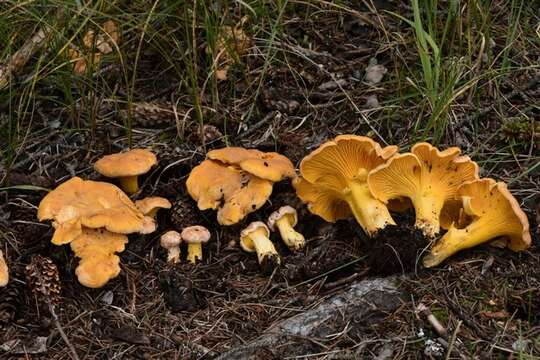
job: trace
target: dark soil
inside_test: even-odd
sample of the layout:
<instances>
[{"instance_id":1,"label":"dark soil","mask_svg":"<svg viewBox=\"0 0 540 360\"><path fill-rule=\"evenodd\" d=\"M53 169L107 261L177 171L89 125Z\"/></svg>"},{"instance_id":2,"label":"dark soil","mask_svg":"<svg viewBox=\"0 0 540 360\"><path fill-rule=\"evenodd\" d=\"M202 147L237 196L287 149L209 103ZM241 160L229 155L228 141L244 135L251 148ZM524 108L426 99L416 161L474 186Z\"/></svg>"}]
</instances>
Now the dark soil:
<instances>
[{"instance_id":1,"label":"dark soil","mask_svg":"<svg viewBox=\"0 0 540 360\"><path fill-rule=\"evenodd\" d=\"M313 6L295 2L302 12L285 15L283 41L290 41L282 62L269 64L265 79L259 77L265 62L260 56L247 57L250 79L233 78L217 85L217 107L208 93L202 98L205 120L228 136L202 144L195 116L185 116L186 137L178 137L176 118L170 115L159 125L135 122L130 145L117 112L99 111L95 131L80 129L72 118L64 119L72 109L60 108L49 87L35 89L42 109L20 127L28 126L29 139L21 147L8 175L0 166L0 179L6 177L3 186L28 185L53 188L73 176L106 181L91 169L95 161L103 155L134 147L150 147L156 152L160 163L140 179L141 192L134 197L165 196L175 204L171 211L159 211L157 232L149 235L130 235L126 250L120 254L122 273L101 289L88 289L78 284L74 271L78 263L68 246L51 245L51 224L38 222L35 210L46 192L16 188L0 191L0 246L9 262L11 282L0 290L0 344L10 340L34 341L37 336L48 336L48 353L26 356L33 359L68 359L67 348L52 324L50 314L40 311L25 281L25 267L34 255L48 256L58 267L63 292L58 312L62 326L81 356L90 359L209 359L261 336L273 325L311 308L330 295L337 294L356 280L395 273L408 275L401 286L410 294L397 309L351 325L346 318L335 322L344 325L329 339L298 339L319 349L314 358L375 358L386 347L391 347L395 359L437 358L426 354L427 341L440 341L428 322L415 312L418 303L426 304L451 334L457 332L451 358L515 358L540 354L540 250L538 239L538 174L526 173L536 159L530 144L501 149L501 137L494 136L505 115L529 113L533 97L517 96L512 91L529 83L534 73L524 70L506 76L497 87L502 93L492 97L492 83L481 83L472 103L465 100L453 109L441 146L459 146L483 166L483 175L507 181L530 220L533 247L522 253L486 246L460 252L435 269L422 269L420 258L427 241L413 229L411 216L396 216L399 227L390 226L367 240L355 222L341 221L331 225L309 213L287 181L276 184L269 202L239 224L228 228L216 225L215 211L200 212L185 191L185 181L190 170L204 159L206 151L229 144L281 152L298 165L302 158L326 140L343 133L374 136L374 129L386 142L399 144L404 151L420 137L410 110L421 100L407 84L383 83L371 87L362 80L369 60L375 58L389 69L387 77L395 81L400 56L415 59L407 51L414 48L411 29L380 9L388 9L411 17L409 6L396 1L375 1L381 12L367 16L368 23L354 13L342 14L332 11L316 11L316 17L302 13ZM298 208L300 221L296 228L308 240L305 249L296 253L290 252L275 233L271 235L283 264L269 272L258 264L256 255L243 252L238 244L240 230L251 221L265 221L272 211L285 204ZM180 112L194 107L179 81L156 65L152 48L141 53L138 78L147 79L136 92L137 101L166 101L178 97ZM196 223L210 228L213 240L204 246L202 263L166 264L166 254L158 243L162 232ZM371 94L391 104L383 110L369 110L364 104ZM104 74L104 82L121 83L116 73ZM530 341L522 353L514 349L518 339ZM262 80L260 98L252 98L253 86ZM252 118L240 126L240 122L254 103ZM479 106L489 110L464 122ZM54 119L62 119L61 128L47 127ZM328 84L343 79L344 91ZM0 350L0 357L24 358L25 354L9 355ZM365 1L353 6L366 15ZM8 113L8 106L0 102L0 112ZM505 47L502 39L492 51ZM261 357L271 360L271 349ZM539 58L539 54L528 54L528 59ZM449 338L440 340L448 347Z\"/></svg>"}]
</instances>

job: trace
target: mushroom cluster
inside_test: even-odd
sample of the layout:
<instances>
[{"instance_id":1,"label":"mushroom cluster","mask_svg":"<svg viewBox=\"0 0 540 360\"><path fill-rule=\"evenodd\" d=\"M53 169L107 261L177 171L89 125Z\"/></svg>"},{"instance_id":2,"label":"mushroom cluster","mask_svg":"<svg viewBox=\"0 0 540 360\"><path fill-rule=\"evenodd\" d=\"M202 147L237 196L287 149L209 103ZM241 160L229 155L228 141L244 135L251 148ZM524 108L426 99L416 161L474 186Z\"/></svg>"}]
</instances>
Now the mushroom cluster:
<instances>
[{"instance_id":1,"label":"mushroom cluster","mask_svg":"<svg viewBox=\"0 0 540 360\"><path fill-rule=\"evenodd\" d=\"M454 253L500 237L507 239L505 244L515 252L529 248L531 240L527 218L505 184L491 179L480 179L478 165L467 156L460 156L460 148L452 147L441 151L425 141L414 145L409 153L397 154L398 148L394 146L382 147L370 138L352 135L341 135L325 143L303 159L300 165L301 176L293 181L298 195L307 205L309 210L331 223L353 215L368 236L372 236L389 225L396 225L389 211L401 211L410 206L414 207L416 216L415 227L419 229L433 245L430 254L424 257L423 262L426 267L436 266ZM449 230L437 241L441 227Z\"/></svg>"},{"instance_id":2,"label":"mushroom cluster","mask_svg":"<svg viewBox=\"0 0 540 360\"><path fill-rule=\"evenodd\" d=\"M69 244L74 253L80 260L76 270L77 278L82 285L93 288L100 288L120 273L120 259L116 254L123 251L128 240L127 234L137 233L146 234L154 232L157 226L155 219L158 209L171 207L171 203L166 199L158 197L150 197L133 202L121 189L112 184L100 181L84 180L78 177L73 177L46 195L40 202L37 215L40 221L51 220L54 232L51 242L56 245ZM109 155L96 162L96 169L103 174L112 177L120 177L120 181L128 193L138 192L137 177L150 169L156 162L155 155L148 150L136 149L124 153Z\"/></svg>"},{"instance_id":3,"label":"mushroom cluster","mask_svg":"<svg viewBox=\"0 0 540 360\"><path fill-rule=\"evenodd\" d=\"M238 147L228 147L208 152L207 159L193 169L186 182L188 193L197 203L199 210L217 209L217 220L219 224L228 226L238 223L248 215L263 206L272 193L273 183L295 176L295 169L289 159L282 155L274 152L265 153L254 149L246 149Z\"/></svg>"}]
</instances>

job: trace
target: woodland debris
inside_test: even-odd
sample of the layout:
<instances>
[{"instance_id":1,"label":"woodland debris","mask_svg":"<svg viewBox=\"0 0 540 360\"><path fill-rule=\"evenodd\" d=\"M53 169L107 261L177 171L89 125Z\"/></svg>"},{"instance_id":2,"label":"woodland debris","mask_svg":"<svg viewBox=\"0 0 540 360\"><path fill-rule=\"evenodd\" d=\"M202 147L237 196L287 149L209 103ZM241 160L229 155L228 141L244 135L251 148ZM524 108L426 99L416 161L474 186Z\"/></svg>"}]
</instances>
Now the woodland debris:
<instances>
[{"instance_id":1,"label":"woodland debris","mask_svg":"<svg viewBox=\"0 0 540 360\"><path fill-rule=\"evenodd\" d=\"M399 278L395 277L362 280L353 284L348 289L329 298L315 307L272 326L262 336L246 345L242 345L227 352L218 357L217 360L225 360L254 358L263 354L270 358L270 354L277 358L300 356L312 352L320 351L326 340L330 346L332 340L327 340L332 335L354 327L354 321L362 322L369 318L370 325L376 323L397 309L405 295L404 291L399 287ZM319 345L308 339L316 339L323 342ZM271 354L268 349L272 349Z\"/></svg>"}]
</instances>

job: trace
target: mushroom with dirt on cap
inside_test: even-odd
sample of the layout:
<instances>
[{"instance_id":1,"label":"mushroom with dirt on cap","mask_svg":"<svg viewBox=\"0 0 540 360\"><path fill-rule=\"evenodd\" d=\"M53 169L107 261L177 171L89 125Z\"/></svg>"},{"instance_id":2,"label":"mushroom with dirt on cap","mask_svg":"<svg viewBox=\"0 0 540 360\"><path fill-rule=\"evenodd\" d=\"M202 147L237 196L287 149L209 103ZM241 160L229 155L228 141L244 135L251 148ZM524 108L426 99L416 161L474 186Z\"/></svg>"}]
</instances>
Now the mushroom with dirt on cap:
<instances>
[{"instance_id":1,"label":"mushroom with dirt on cap","mask_svg":"<svg viewBox=\"0 0 540 360\"><path fill-rule=\"evenodd\" d=\"M175 263L179 262L181 253L180 246L182 239L181 234L174 230L170 230L163 234L160 239L160 245L168 251L168 256L167 261L171 263Z\"/></svg>"},{"instance_id":2,"label":"mushroom with dirt on cap","mask_svg":"<svg viewBox=\"0 0 540 360\"><path fill-rule=\"evenodd\" d=\"M182 240L188 244L188 251L187 260L193 264L195 264L198 260L202 260L202 244L208 242L210 239L211 235L207 228L203 226L195 225L183 229L181 233Z\"/></svg>"},{"instance_id":3,"label":"mushroom with dirt on cap","mask_svg":"<svg viewBox=\"0 0 540 360\"><path fill-rule=\"evenodd\" d=\"M267 223L270 230L274 231L279 230L282 239L289 249L294 251L302 249L305 245L305 239L303 235L299 233L293 228L297 223L298 218L296 210L292 207L287 205L282 207L270 215Z\"/></svg>"},{"instance_id":4,"label":"mushroom with dirt on cap","mask_svg":"<svg viewBox=\"0 0 540 360\"><path fill-rule=\"evenodd\" d=\"M424 257L423 262L424 266L431 267L438 265L452 255L464 249L470 248L500 237L506 240L505 245L514 251L522 251L531 246L531 238L527 216L521 209L517 201L507 188L506 184L489 178L467 181L460 186L457 192L457 197L462 201L463 209L466 215L472 217L470 223L464 227L458 225L460 218L456 217L449 229L432 248L430 254ZM451 221L444 219L444 224ZM450 212L444 213L447 217Z\"/></svg>"},{"instance_id":5,"label":"mushroom with dirt on cap","mask_svg":"<svg viewBox=\"0 0 540 360\"><path fill-rule=\"evenodd\" d=\"M157 159L154 153L145 149L134 149L129 151L115 154L107 155L97 161L94 165L95 170L99 173L107 177L114 178L119 178L121 188L128 194L134 194L139 190L138 181L138 176L142 175L148 172L152 166L157 163Z\"/></svg>"},{"instance_id":6,"label":"mushroom with dirt on cap","mask_svg":"<svg viewBox=\"0 0 540 360\"><path fill-rule=\"evenodd\" d=\"M7 285L9 281L9 272L7 264L3 255L2 249L1 251L0 249L0 287L3 287Z\"/></svg>"},{"instance_id":7,"label":"mushroom with dirt on cap","mask_svg":"<svg viewBox=\"0 0 540 360\"><path fill-rule=\"evenodd\" d=\"M77 176L60 185L44 197L40 203L37 216L40 221L47 220L53 220L52 224L55 229L51 243L57 245L68 244L82 234L83 227L90 228L104 228L112 233L127 234L138 232L147 233L154 230L151 226L149 229L145 223L145 216L136 207L126 194L113 184L103 182L83 180Z\"/></svg>"},{"instance_id":8,"label":"mushroom with dirt on cap","mask_svg":"<svg viewBox=\"0 0 540 360\"><path fill-rule=\"evenodd\" d=\"M269 238L270 232L267 226L263 222L255 221L250 224L241 232L240 239L240 244L243 250L247 252L256 252L257 254L259 264L265 269L268 268L273 268L281 263L281 260L273 244Z\"/></svg>"}]
</instances>

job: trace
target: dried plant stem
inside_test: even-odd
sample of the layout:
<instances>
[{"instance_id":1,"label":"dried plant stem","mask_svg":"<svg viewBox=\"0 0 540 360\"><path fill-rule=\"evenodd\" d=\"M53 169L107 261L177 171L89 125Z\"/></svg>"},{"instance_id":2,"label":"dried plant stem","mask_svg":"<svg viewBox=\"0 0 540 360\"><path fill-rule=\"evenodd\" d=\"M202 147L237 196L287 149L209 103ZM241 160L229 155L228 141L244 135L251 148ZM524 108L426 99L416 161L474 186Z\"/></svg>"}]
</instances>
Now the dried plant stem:
<instances>
[{"instance_id":1,"label":"dried plant stem","mask_svg":"<svg viewBox=\"0 0 540 360\"><path fill-rule=\"evenodd\" d=\"M62 327L56 313L54 305L53 305L49 302L47 303L49 311L52 316L53 321L55 326L60 334L60 335L68 347L71 353L71 356L73 360L80 360L76 351L74 347L69 340Z\"/></svg>"}]
</instances>

